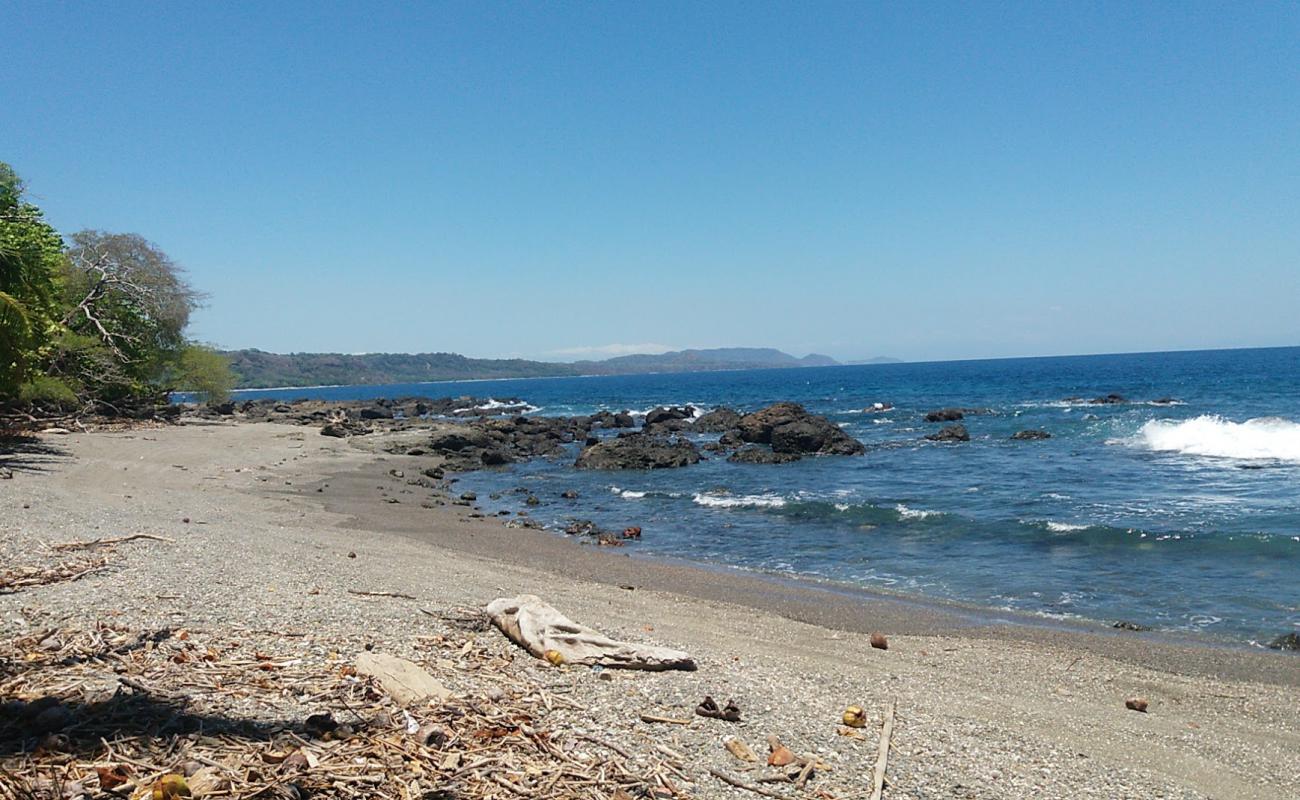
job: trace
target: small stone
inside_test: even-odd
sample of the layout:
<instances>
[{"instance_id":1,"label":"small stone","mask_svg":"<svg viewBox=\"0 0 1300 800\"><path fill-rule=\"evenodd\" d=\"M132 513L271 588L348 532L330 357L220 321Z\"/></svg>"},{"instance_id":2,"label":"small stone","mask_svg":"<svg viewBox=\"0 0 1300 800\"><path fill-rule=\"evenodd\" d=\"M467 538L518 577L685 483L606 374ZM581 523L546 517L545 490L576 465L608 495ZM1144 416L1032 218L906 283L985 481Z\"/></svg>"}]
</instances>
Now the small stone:
<instances>
[{"instance_id":1,"label":"small stone","mask_svg":"<svg viewBox=\"0 0 1300 800\"><path fill-rule=\"evenodd\" d=\"M1148 701L1143 698L1134 697L1126 700L1124 705L1130 710L1146 713L1148 708Z\"/></svg>"},{"instance_id":2,"label":"small stone","mask_svg":"<svg viewBox=\"0 0 1300 800\"><path fill-rule=\"evenodd\" d=\"M888 649L888 642L886 637L880 633L872 633L870 636L870 646L875 649L886 650Z\"/></svg>"}]
</instances>

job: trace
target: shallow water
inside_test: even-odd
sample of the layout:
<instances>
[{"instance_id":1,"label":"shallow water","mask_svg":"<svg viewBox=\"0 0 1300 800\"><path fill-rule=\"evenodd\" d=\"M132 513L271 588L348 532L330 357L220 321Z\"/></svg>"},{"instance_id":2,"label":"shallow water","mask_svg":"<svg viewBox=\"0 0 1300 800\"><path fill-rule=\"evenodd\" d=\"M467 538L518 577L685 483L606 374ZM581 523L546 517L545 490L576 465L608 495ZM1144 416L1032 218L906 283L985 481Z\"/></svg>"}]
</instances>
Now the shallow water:
<instances>
[{"instance_id":1,"label":"shallow water","mask_svg":"<svg viewBox=\"0 0 1300 800\"><path fill-rule=\"evenodd\" d=\"M477 491L487 510L522 509L522 486L544 502L529 513L554 526L569 518L590 518L607 527L643 526L636 550L789 575L803 575L967 601L1050 616L1129 621L1233 641L1266 642L1300 624L1300 348L881 365L689 374L547 379L247 392L246 396L354 398L419 394L523 397L546 415L583 414L602 409L644 411L661 404L754 408L791 399L835 421L869 446L864 457L813 458L786 465L735 465L715 457L693 467L648 472L578 472L568 457L463 477L462 486ZM964 419L973 442L934 444L920 438L941 426L923 421L923 412L944 406L985 407L993 412ZM1047 441L1011 441L1010 434L1031 427L1051 432ZM1085 399L1115 392L1130 402L1096 406ZM865 411L875 402L893 403L886 413ZM580 492L577 501L559 498L567 488Z\"/></svg>"}]
</instances>

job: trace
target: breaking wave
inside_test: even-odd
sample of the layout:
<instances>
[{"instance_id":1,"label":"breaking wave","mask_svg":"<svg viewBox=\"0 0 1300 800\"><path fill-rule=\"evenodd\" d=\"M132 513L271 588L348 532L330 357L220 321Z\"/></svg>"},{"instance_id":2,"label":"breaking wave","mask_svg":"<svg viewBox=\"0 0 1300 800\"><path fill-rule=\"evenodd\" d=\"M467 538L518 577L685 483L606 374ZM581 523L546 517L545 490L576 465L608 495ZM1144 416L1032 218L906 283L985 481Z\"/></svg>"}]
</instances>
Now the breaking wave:
<instances>
[{"instance_id":1,"label":"breaking wave","mask_svg":"<svg viewBox=\"0 0 1300 800\"><path fill-rule=\"evenodd\" d=\"M725 495L709 493L698 493L693 496L693 502L700 506L719 508L751 507L758 508L778 508L786 505L787 500L782 497L770 494L758 495Z\"/></svg>"},{"instance_id":2,"label":"breaking wave","mask_svg":"<svg viewBox=\"0 0 1300 800\"><path fill-rule=\"evenodd\" d=\"M1216 415L1205 415L1182 421L1168 420L1156 420L1146 423L1139 431L1137 439L1140 444L1154 451L1179 453L1189 455L1249 460L1272 460L1300 463L1300 424L1286 419L1269 417L1251 419L1241 423L1232 422Z\"/></svg>"}]
</instances>

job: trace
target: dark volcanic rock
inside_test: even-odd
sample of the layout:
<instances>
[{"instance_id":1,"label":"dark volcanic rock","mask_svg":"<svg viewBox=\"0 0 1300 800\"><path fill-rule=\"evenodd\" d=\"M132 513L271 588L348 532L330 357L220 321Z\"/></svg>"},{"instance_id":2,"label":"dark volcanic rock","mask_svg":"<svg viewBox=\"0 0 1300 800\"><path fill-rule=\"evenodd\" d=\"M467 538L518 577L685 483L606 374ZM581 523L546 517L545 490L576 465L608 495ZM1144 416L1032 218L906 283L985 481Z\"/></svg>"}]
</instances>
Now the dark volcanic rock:
<instances>
[{"instance_id":1,"label":"dark volcanic rock","mask_svg":"<svg viewBox=\"0 0 1300 800\"><path fill-rule=\"evenodd\" d=\"M1122 404L1127 402L1125 397L1116 393L1112 393L1105 396L1094 398L1088 402L1091 404Z\"/></svg>"},{"instance_id":2,"label":"dark volcanic rock","mask_svg":"<svg viewBox=\"0 0 1300 800\"><path fill-rule=\"evenodd\" d=\"M433 450L444 453L461 451L473 448L490 448L498 443L490 434L483 430L469 425L449 426L435 429L431 434L428 443Z\"/></svg>"},{"instance_id":3,"label":"dark volcanic rock","mask_svg":"<svg viewBox=\"0 0 1300 800\"><path fill-rule=\"evenodd\" d=\"M825 418L817 416L808 417L774 427L770 438L773 451L777 453L796 454L810 453L836 455L857 455L865 452L865 447L859 442L846 434L838 427Z\"/></svg>"},{"instance_id":4,"label":"dark volcanic rock","mask_svg":"<svg viewBox=\"0 0 1300 800\"><path fill-rule=\"evenodd\" d=\"M359 423L347 420L343 420L326 424L321 430L322 435L338 438L346 438L352 436L366 435L372 432L370 428Z\"/></svg>"},{"instance_id":5,"label":"dark volcanic rock","mask_svg":"<svg viewBox=\"0 0 1300 800\"><path fill-rule=\"evenodd\" d=\"M1268 647L1275 650L1300 651L1300 633L1296 633L1292 632L1278 637L1269 644Z\"/></svg>"},{"instance_id":6,"label":"dark volcanic rock","mask_svg":"<svg viewBox=\"0 0 1300 800\"><path fill-rule=\"evenodd\" d=\"M687 407L659 407L652 410L646 414L644 425L649 426L671 421L676 420L689 420L693 415L693 410Z\"/></svg>"},{"instance_id":7,"label":"dark volcanic rock","mask_svg":"<svg viewBox=\"0 0 1300 800\"><path fill-rule=\"evenodd\" d=\"M790 402L781 402L743 416L737 427L743 440L751 443L770 444L772 431L775 427L808 417L808 413L801 405Z\"/></svg>"},{"instance_id":8,"label":"dark volcanic rock","mask_svg":"<svg viewBox=\"0 0 1300 800\"><path fill-rule=\"evenodd\" d=\"M719 407L714 410L706 413L694 421L692 426L695 431L711 433L720 433L736 429L739 425L742 415L738 412L728 407Z\"/></svg>"},{"instance_id":9,"label":"dark volcanic rock","mask_svg":"<svg viewBox=\"0 0 1300 800\"><path fill-rule=\"evenodd\" d=\"M1051 438L1051 434L1047 431L1035 429L1026 429L1013 434L1010 438L1014 440L1043 440Z\"/></svg>"},{"instance_id":10,"label":"dark volcanic rock","mask_svg":"<svg viewBox=\"0 0 1300 800\"><path fill-rule=\"evenodd\" d=\"M613 415L613 423L612 427L619 428L631 428L635 427L635 420L626 410Z\"/></svg>"},{"instance_id":11,"label":"dark volcanic rock","mask_svg":"<svg viewBox=\"0 0 1300 800\"><path fill-rule=\"evenodd\" d=\"M748 445L733 453L727 460L732 463L769 464L781 464L800 460L801 456L795 453L775 452L765 447L758 445Z\"/></svg>"},{"instance_id":12,"label":"dark volcanic rock","mask_svg":"<svg viewBox=\"0 0 1300 800\"><path fill-rule=\"evenodd\" d=\"M1115 629L1137 632L1151 631L1151 627L1134 622L1122 620L1114 623L1111 627Z\"/></svg>"},{"instance_id":13,"label":"dark volcanic rock","mask_svg":"<svg viewBox=\"0 0 1300 800\"><path fill-rule=\"evenodd\" d=\"M364 408L360 410L359 415L362 420L394 419L394 412L387 408L376 407L374 408Z\"/></svg>"},{"instance_id":14,"label":"dark volcanic rock","mask_svg":"<svg viewBox=\"0 0 1300 800\"><path fill-rule=\"evenodd\" d=\"M925 436L924 438L931 441L952 442L966 442L970 441L970 435L963 425L957 424L942 427L939 432Z\"/></svg>"},{"instance_id":15,"label":"dark volcanic rock","mask_svg":"<svg viewBox=\"0 0 1300 800\"><path fill-rule=\"evenodd\" d=\"M585 448L575 461L575 467L582 469L650 469L680 467L696 463L700 460L700 453L690 441L643 433L638 433L607 440Z\"/></svg>"},{"instance_id":16,"label":"dark volcanic rock","mask_svg":"<svg viewBox=\"0 0 1300 800\"><path fill-rule=\"evenodd\" d=\"M824 417L809 414L803 407L794 403L782 402L743 416L738 425L739 436L745 442L771 445L776 453L855 455L865 452L865 447Z\"/></svg>"},{"instance_id":17,"label":"dark volcanic rock","mask_svg":"<svg viewBox=\"0 0 1300 800\"><path fill-rule=\"evenodd\" d=\"M993 413L992 409L986 408L972 408L968 407L960 408L952 407L931 411L925 415L925 421L930 422L950 422L962 420L965 416L972 415L985 415Z\"/></svg>"}]
</instances>

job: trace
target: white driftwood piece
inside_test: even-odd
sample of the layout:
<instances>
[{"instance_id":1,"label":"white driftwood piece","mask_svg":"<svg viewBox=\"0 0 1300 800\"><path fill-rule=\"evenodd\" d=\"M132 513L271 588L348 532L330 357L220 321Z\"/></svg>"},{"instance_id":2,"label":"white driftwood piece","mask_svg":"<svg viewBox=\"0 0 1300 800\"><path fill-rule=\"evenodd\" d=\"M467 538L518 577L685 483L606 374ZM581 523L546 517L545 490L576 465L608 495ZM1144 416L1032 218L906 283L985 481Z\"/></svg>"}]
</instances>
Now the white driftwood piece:
<instances>
[{"instance_id":1,"label":"white driftwood piece","mask_svg":"<svg viewBox=\"0 0 1300 800\"><path fill-rule=\"evenodd\" d=\"M375 678L385 691L402 705L431 699L441 703L452 695L438 680L414 663L398 657L381 653L363 652L358 657L355 666L358 674Z\"/></svg>"},{"instance_id":2,"label":"white driftwood piece","mask_svg":"<svg viewBox=\"0 0 1300 800\"><path fill-rule=\"evenodd\" d=\"M564 663L615 668L657 671L677 669L693 671L696 667L692 658L685 652L657 646L636 644L614 640L593 629L575 623L535 595L524 594L513 598L498 598L487 605L486 611L493 623L509 638L537 657L544 658L547 651L557 651L563 658Z\"/></svg>"}]
</instances>

